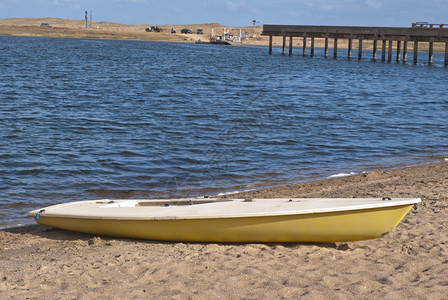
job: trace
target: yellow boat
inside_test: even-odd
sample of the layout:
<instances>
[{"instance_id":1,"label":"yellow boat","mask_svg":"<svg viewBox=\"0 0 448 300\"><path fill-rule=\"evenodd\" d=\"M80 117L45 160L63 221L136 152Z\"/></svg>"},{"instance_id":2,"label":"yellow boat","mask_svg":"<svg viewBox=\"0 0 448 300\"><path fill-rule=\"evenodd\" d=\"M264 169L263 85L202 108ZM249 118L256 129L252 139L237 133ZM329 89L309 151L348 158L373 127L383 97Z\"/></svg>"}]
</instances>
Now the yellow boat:
<instances>
[{"instance_id":1,"label":"yellow boat","mask_svg":"<svg viewBox=\"0 0 448 300\"><path fill-rule=\"evenodd\" d=\"M202 242L338 242L371 239L381 237L393 230L396 226L414 205L422 201L418 198L321 198L249 199L191 198L193 199L141 200L103 200L81 201L55 205L29 212L37 223L67 230L99 235L156 240Z\"/></svg>"}]
</instances>

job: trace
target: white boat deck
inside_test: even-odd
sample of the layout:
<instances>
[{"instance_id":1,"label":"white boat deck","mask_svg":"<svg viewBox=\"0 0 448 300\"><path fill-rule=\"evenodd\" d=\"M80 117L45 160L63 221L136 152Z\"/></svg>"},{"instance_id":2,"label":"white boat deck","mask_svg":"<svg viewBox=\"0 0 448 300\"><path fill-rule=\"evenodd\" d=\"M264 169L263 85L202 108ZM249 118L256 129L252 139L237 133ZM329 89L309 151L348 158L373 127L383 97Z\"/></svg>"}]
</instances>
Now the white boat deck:
<instances>
[{"instance_id":1,"label":"white boat deck","mask_svg":"<svg viewBox=\"0 0 448 300\"><path fill-rule=\"evenodd\" d=\"M415 204L420 202L420 198L395 198L391 199L371 198L295 198L253 199L248 201L243 199L221 199L215 198L207 199L194 198L190 199L172 199L162 200L158 199L134 200L92 200L67 203L52 206L30 212L31 217L39 213L48 217L108 219L122 220L126 219L139 220L165 220L219 218L232 218L266 216L289 215L308 214L371 209Z\"/></svg>"}]
</instances>

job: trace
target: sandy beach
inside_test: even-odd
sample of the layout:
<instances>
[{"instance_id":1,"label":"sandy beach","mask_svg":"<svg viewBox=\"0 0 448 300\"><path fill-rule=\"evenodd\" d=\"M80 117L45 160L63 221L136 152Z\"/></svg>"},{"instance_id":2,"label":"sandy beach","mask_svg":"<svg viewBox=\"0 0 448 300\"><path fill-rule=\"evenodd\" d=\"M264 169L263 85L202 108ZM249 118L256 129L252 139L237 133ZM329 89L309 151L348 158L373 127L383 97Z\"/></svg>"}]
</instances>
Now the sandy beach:
<instances>
[{"instance_id":1,"label":"sandy beach","mask_svg":"<svg viewBox=\"0 0 448 300\"><path fill-rule=\"evenodd\" d=\"M0 19L0 35L11 36L20 36L43 37L97 39L109 39L128 40L151 41L180 42L194 43L199 40L204 41L209 41L211 34L222 35L224 31L237 36L240 30L243 34L248 33L250 39L243 39L241 43L235 43L235 45L268 45L268 37L261 36L262 26L250 26L233 28L217 23L174 25L142 24L138 25L130 25L107 22L100 22L92 21L92 28L86 28L84 20L69 20L54 18L13 18L9 19ZM163 30L160 32L146 32L144 29L155 25ZM193 34L182 34L181 30L185 28L192 30ZM41 28L40 23L49 23L53 28ZM196 34L199 28L203 29L203 34ZM175 29L176 33L171 33L171 29ZM281 38L274 44L281 43Z\"/></svg>"},{"instance_id":2,"label":"sandy beach","mask_svg":"<svg viewBox=\"0 0 448 300\"><path fill-rule=\"evenodd\" d=\"M0 289L1 298L24 299L111 299L123 298L194 299L257 299L261 298L280 299L302 298L307 299L444 299L448 293L448 163L442 162L428 165L393 170L377 171L351 176L290 185L245 193L240 196L272 197L420 197L423 201L409 213L397 228L383 238L357 242L318 244L217 244L162 242L104 237L68 232L38 225L1 230L0 262L2 266Z\"/></svg>"}]
</instances>

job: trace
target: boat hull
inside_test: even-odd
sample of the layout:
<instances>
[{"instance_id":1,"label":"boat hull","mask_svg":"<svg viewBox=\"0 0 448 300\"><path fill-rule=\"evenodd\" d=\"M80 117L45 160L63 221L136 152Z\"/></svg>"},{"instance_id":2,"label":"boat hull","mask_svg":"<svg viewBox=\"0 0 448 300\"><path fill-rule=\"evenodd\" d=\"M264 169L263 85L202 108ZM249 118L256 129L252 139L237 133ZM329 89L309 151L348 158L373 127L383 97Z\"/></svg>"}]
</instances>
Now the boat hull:
<instances>
[{"instance_id":1,"label":"boat hull","mask_svg":"<svg viewBox=\"0 0 448 300\"><path fill-rule=\"evenodd\" d=\"M105 219L47 216L43 214L37 218L34 214L37 223L67 230L87 233L91 234L142 239L173 241L204 242L335 242L365 240L381 237L393 230L414 204L408 204L388 207L317 213L279 215L211 218L165 219L140 219L136 220L126 219Z\"/></svg>"}]
</instances>

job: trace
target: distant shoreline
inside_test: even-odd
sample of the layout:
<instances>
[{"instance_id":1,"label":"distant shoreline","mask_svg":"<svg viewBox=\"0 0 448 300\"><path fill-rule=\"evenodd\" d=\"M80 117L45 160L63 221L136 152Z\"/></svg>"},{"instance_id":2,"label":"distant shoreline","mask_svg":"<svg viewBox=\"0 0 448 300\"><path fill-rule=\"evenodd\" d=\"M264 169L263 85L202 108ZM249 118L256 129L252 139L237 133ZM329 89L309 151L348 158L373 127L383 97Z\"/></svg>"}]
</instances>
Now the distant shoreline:
<instances>
[{"instance_id":1,"label":"distant shoreline","mask_svg":"<svg viewBox=\"0 0 448 300\"><path fill-rule=\"evenodd\" d=\"M234 36L238 36L240 32L246 37L239 42L231 43L235 45L246 45L269 46L269 37L261 35L263 28L262 26L229 27L218 23L192 24L184 25L152 25L146 24L134 25L130 25L107 22L101 22L91 21L91 28L86 28L85 20L71 20L55 18L10 18L8 19L0 19L0 36L54 37L65 38L96 39L124 40L178 42L194 43L199 40L207 42L212 34L221 35L225 30ZM295 53L302 53L303 41L301 38L296 38L293 45ZM434 43L434 52L445 52L445 47L444 43ZM156 26L162 28L162 32L146 32L145 27ZM282 37L273 37L273 47L282 46ZM324 48L324 39L315 38L315 48ZM340 40L338 46L341 49L348 49L348 40ZM428 52L429 46L425 43L421 43L419 46L419 52ZM363 45L366 50L372 49L373 45L372 41L364 41ZM193 34L182 34L181 30L185 28L192 30ZM51 28L40 28L41 23L47 23L51 25ZM203 34L196 33L199 28L203 29ZM357 41L353 40L353 48L357 47ZM177 33L171 33L171 29L175 29ZM407 50L411 51L412 47Z\"/></svg>"},{"instance_id":2,"label":"distant shoreline","mask_svg":"<svg viewBox=\"0 0 448 300\"><path fill-rule=\"evenodd\" d=\"M152 25L148 24L134 25L129 25L106 22L98 22L92 21L91 28L86 28L85 20L68 20L53 18L21 18L16 19L0 19L0 35L7 36L51 37L70 38L95 39L126 40L151 41L176 42L185 42L194 43L199 40L207 42L212 34L223 35L224 29L229 33L236 36L241 32L250 36L248 39L242 39L242 43L234 43L245 45L268 45L268 37L261 36L262 26L251 27L231 28L218 23L195 24L183 25ZM162 32L146 32L145 29L152 26L156 26L162 29ZM194 33L188 34L180 33L183 28L189 29ZM50 24L52 28L40 27L42 23ZM199 28L203 30L203 34L196 34ZM177 33L170 33L174 29Z\"/></svg>"}]
</instances>

